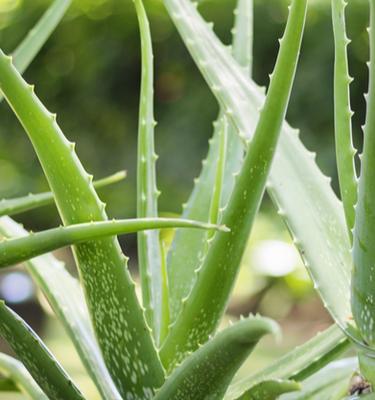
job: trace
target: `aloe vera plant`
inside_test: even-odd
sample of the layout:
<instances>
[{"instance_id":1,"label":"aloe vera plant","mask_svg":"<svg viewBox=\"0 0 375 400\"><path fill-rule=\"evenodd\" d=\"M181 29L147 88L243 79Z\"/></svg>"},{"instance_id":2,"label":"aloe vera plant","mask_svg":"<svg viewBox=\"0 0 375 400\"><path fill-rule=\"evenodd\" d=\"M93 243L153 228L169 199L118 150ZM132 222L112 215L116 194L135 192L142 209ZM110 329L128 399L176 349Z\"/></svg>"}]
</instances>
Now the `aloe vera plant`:
<instances>
[{"instance_id":1,"label":"aloe vera plant","mask_svg":"<svg viewBox=\"0 0 375 400\"><path fill-rule=\"evenodd\" d=\"M342 203L334 194L329 182L316 165L313 154L306 150L295 131L284 122L298 61L309 0L293 0L267 94L252 81L253 0L238 0L231 52L224 46L190 0L163 0L165 7L208 85L220 104L220 110L203 168L180 219L159 218L156 167L153 91L153 54L150 27L142 0L134 0L140 31L142 66L139 115L137 181L137 219L109 221L96 189L123 179L124 172L94 183L58 124L56 115L49 112L22 74L62 17L71 2L56 0L11 57L0 51L0 90L24 129L34 148L52 192L0 201L0 268L22 262L44 294L72 341L88 373L103 399L284 399L345 398L349 393L349 380L359 364L355 358L329 364L351 346L358 351L360 370L370 382L375 384L374 307L372 282L374 275L372 242L375 238L373 215L373 120L375 47L374 4L371 0L371 39L370 82L364 151L358 185L352 144L350 96L344 0L332 0L332 18L335 43L334 101L337 163ZM242 256L265 190L269 193L279 213L285 220L318 292L336 324L267 367L238 381L233 377L264 334L278 332L277 324L264 316L248 316L217 333L218 328L238 273ZM14 350L19 360L0 354L0 370L13 386L34 399L83 399L84 395L40 339L22 319L0 302L0 334ZM52 203L56 204L63 226L35 233L25 231L11 216ZM141 298L137 297L134 282L116 236L137 231ZM50 252L63 246L72 246L79 276L76 280ZM165 249L160 232L164 228L176 229L170 249Z\"/></svg>"}]
</instances>

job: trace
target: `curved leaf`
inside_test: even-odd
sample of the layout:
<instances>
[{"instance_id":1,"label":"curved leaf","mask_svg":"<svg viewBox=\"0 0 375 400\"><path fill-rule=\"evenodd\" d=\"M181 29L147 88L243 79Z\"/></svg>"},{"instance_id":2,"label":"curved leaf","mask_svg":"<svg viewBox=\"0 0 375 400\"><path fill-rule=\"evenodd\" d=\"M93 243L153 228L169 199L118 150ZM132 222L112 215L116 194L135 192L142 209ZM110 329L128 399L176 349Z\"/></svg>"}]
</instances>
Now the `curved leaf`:
<instances>
[{"instance_id":1,"label":"curved leaf","mask_svg":"<svg viewBox=\"0 0 375 400\"><path fill-rule=\"evenodd\" d=\"M54 198L52 192L47 192L45 193L31 194L22 197L9 199L2 199L0 202L0 217L4 215L10 216L54 203ZM96 189L119 182L126 177L126 171L120 171L112 175L97 181L93 182L94 186Z\"/></svg>"},{"instance_id":2,"label":"curved leaf","mask_svg":"<svg viewBox=\"0 0 375 400\"><path fill-rule=\"evenodd\" d=\"M237 274L254 218L258 210L265 188L267 178L271 165L288 104L298 58L303 31L307 7L307 0L293 2L284 37L281 42L280 50L264 107L250 146L227 207L223 215L223 223L230 228L231 232L227 235L218 232L215 236L199 273L197 281L188 298L183 300L183 308L175 323L171 328L162 348L160 354L164 366L169 369L179 362L185 353L196 349L199 343L204 343L208 337L215 329L224 311Z\"/></svg>"},{"instance_id":3,"label":"curved leaf","mask_svg":"<svg viewBox=\"0 0 375 400\"><path fill-rule=\"evenodd\" d=\"M337 361L330 364L311 377L302 382L302 388L301 392L288 394L281 396L279 400L321 400L325 399L334 400L338 400L342 399L348 391L350 379L358 367L358 364L356 358L350 358Z\"/></svg>"},{"instance_id":4,"label":"curved leaf","mask_svg":"<svg viewBox=\"0 0 375 400\"><path fill-rule=\"evenodd\" d=\"M16 384L17 388L28 395L31 399L36 400L48 400L48 398L36 383L32 377L22 363L12 357L2 353L0 353L0 370L1 374L9 379Z\"/></svg>"},{"instance_id":5,"label":"curved leaf","mask_svg":"<svg viewBox=\"0 0 375 400\"><path fill-rule=\"evenodd\" d=\"M287 353L283 356L264 369L248 377L243 378L231 384L225 397L225 400L233 400L239 398L245 393L255 386L263 381L278 379L291 379L299 381L308 377L318 371L350 347L350 343L342 331L335 324L323 332L320 333L302 345Z\"/></svg>"},{"instance_id":6,"label":"curved leaf","mask_svg":"<svg viewBox=\"0 0 375 400\"><path fill-rule=\"evenodd\" d=\"M18 263L65 246L76 244L109 236L114 236L119 234L134 233L143 230L169 228L181 228L216 229L215 225L177 219L142 218L138 219L117 220L77 224L51 229L36 233L32 233L25 237L10 239L5 239L0 242L0 268Z\"/></svg>"},{"instance_id":7,"label":"curved leaf","mask_svg":"<svg viewBox=\"0 0 375 400\"><path fill-rule=\"evenodd\" d=\"M294 381L284 380L267 380L259 383L253 387L237 399L240 400L274 400L278 399L281 394L292 392L299 391L301 387L299 383Z\"/></svg>"},{"instance_id":8,"label":"curved leaf","mask_svg":"<svg viewBox=\"0 0 375 400\"><path fill-rule=\"evenodd\" d=\"M6 306L4 302L0 300L0 334L9 344L25 366L40 387L49 398L57 399L84 400L83 396L66 373L52 355L39 338L25 322Z\"/></svg>"},{"instance_id":9,"label":"curved leaf","mask_svg":"<svg viewBox=\"0 0 375 400\"><path fill-rule=\"evenodd\" d=\"M187 357L182 363L168 378L156 395L155 400L162 400L166 399L173 400L185 400L222 399L225 392L234 375L253 349L262 336L268 333L273 333L277 332L277 324L268 319L257 317L253 317L243 320L217 334L217 335L204 345Z\"/></svg>"},{"instance_id":10,"label":"curved leaf","mask_svg":"<svg viewBox=\"0 0 375 400\"><path fill-rule=\"evenodd\" d=\"M112 400L122 400L110 376L106 367L94 334L82 290L77 279L73 278L66 269L63 262L58 261L51 253L28 260L25 265L27 270L45 296L56 315L62 323L70 337L83 363L97 387L103 398L108 398ZM0 220L0 234L9 238L28 236L28 232L10 218L3 216Z\"/></svg>"}]
</instances>

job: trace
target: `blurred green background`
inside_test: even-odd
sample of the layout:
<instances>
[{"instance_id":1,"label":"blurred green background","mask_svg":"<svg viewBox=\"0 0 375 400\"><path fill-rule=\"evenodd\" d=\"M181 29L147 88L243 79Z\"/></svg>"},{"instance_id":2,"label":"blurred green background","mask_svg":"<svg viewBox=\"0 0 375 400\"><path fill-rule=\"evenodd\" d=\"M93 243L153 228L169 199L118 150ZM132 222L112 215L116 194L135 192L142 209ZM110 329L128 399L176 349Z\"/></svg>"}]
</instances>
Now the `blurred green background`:
<instances>
[{"instance_id":1,"label":"blurred green background","mask_svg":"<svg viewBox=\"0 0 375 400\"><path fill-rule=\"evenodd\" d=\"M35 84L37 93L50 110L58 114L58 122L69 139L77 142L77 152L87 170L99 178L121 169L129 171L126 181L101 191L103 200L108 203L107 211L111 217L135 217L135 183L138 107L140 79L140 50L139 35L132 0L74 0L65 18L26 73L26 81ZM155 59L156 148L160 157L157 164L161 212L179 213L192 188L193 180L199 173L218 108L216 102L191 59L164 9L160 0L145 0L152 30ZM251 238L233 300L230 305L228 319L253 311L259 311L280 321L284 330L283 343L276 344L269 338L257 352L257 357L242 373L266 363L272 358L306 339L331 322L316 296L285 228L266 197ZM332 185L337 192L337 177L334 152L332 79L333 61L333 42L329 0L311 0L300 62L288 115L290 124L301 129L301 136L308 148L317 152L317 162L324 172L333 178ZM0 107L0 197L11 197L48 189L36 156L21 127L4 102ZM349 37L353 40L349 50L351 74L355 79L351 87L355 145L360 150L365 106L363 94L367 87L368 37L366 31L368 20L367 0L352 0L347 9ZM255 0L254 78L259 84L268 85L268 75L272 70L287 15L287 0ZM14 300L14 306L46 339L56 353L88 392L92 390L61 328L54 319L44 317L34 295L35 290L31 289L28 299ZM46 0L0 0L0 43L3 50L11 52L38 19L51 2ZM230 44L235 0L204 0L199 3L204 17L215 22L215 31L225 43ZM58 225L59 220L56 210L51 207L16 216L27 228L37 230ZM120 241L131 258L131 267L136 278L136 237L128 236ZM0 293L3 297L8 287L23 287L15 274L12 281L7 274L0 277ZM58 255L73 264L69 251L59 251Z\"/></svg>"}]
</instances>

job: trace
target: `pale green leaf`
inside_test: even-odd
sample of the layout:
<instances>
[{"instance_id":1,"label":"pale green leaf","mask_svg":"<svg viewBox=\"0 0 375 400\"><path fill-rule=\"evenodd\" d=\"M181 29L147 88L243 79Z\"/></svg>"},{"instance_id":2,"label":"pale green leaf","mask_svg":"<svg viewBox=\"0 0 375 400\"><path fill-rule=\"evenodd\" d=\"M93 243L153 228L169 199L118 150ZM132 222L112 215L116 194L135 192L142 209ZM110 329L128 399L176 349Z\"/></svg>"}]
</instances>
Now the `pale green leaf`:
<instances>
[{"instance_id":1,"label":"pale green leaf","mask_svg":"<svg viewBox=\"0 0 375 400\"><path fill-rule=\"evenodd\" d=\"M21 362L3 353L0 353L0 371L3 376L15 383L18 389L20 390L33 400L48 400L48 398L36 383L33 378Z\"/></svg>"},{"instance_id":2,"label":"pale green leaf","mask_svg":"<svg viewBox=\"0 0 375 400\"><path fill-rule=\"evenodd\" d=\"M55 399L84 400L83 396L67 374L49 351L41 340L23 320L18 316L1 301L0 304L0 335L6 340L22 362L36 382L47 396L48 398Z\"/></svg>"}]
</instances>

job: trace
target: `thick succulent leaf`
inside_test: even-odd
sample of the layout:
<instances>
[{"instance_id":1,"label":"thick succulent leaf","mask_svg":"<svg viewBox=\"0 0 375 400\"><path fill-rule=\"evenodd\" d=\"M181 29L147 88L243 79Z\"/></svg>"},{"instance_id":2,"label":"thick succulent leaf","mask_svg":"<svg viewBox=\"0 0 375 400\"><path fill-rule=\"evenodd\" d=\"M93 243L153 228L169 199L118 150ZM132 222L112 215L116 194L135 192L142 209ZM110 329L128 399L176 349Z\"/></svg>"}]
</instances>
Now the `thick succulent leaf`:
<instances>
[{"instance_id":1,"label":"thick succulent leaf","mask_svg":"<svg viewBox=\"0 0 375 400\"><path fill-rule=\"evenodd\" d=\"M204 343L208 337L215 329L224 311L240 265L241 260L254 219L259 207L265 188L267 178L271 165L288 104L299 53L307 7L307 1L293 1L284 37L281 42L280 50L264 107L261 114L253 139L246 156L227 207L223 214L223 223L231 229L230 234L225 235L219 232L215 236L198 275L197 281L185 303L162 348L160 354L164 365L169 368L178 363L186 352L195 350L199 343Z\"/></svg>"},{"instance_id":2,"label":"thick succulent leaf","mask_svg":"<svg viewBox=\"0 0 375 400\"><path fill-rule=\"evenodd\" d=\"M53 310L65 328L71 339L84 365L95 383L103 398L107 398L115 400L122 400L111 378L105 365L99 348L96 341L81 287L77 279L73 278L65 268L64 264L58 260L51 254L47 254L42 256L34 258L25 263L26 268L47 299ZM9 217L2 217L0 220L0 235L10 238L26 236L29 233Z\"/></svg>"},{"instance_id":3,"label":"thick succulent leaf","mask_svg":"<svg viewBox=\"0 0 375 400\"><path fill-rule=\"evenodd\" d=\"M374 245L375 233L375 5L373 1L370 1L370 60L369 93L367 99L367 113L364 134L364 143L363 152L361 160L361 171L359 183L358 203L356 209L354 237L354 247L353 251L354 267L352 278L352 307L354 319L361 334L367 343L371 346L375 346L375 294L374 290L375 272L374 265L375 249Z\"/></svg>"},{"instance_id":4,"label":"thick succulent leaf","mask_svg":"<svg viewBox=\"0 0 375 400\"><path fill-rule=\"evenodd\" d=\"M276 400L281 394L297 391L299 391L301 387L299 383L294 381L286 380L267 380L259 383L252 388L237 399L240 400Z\"/></svg>"},{"instance_id":5,"label":"thick succulent leaf","mask_svg":"<svg viewBox=\"0 0 375 400\"><path fill-rule=\"evenodd\" d=\"M63 17L71 2L71 0L55 0L53 3L33 28L29 32L25 39L20 44L13 53L14 61L15 66L21 74L24 72L53 32Z\"/></svg>"},{"instance_id":6,"label":"thick succulent leaf","mask_svg":"<svg viewBox=\"0 0 375 400\"><path fill-rule=\"evenodd\" d=\"M348 391L351 377L356 371L358 367L357 358L350 358L348 359L343 359L332 363L324 368L314 375L302 382L302 390L298 393L287 394L280 397L280 400L338 400L343 398Z\"/></svg>"},{"instance_id":7,"label":"thick succulent leaf","mask_svg":"<svg viewBox=\"0 0 375 400\"><path fill-rule=\"evenodd\" d=\"M164 373L153 340L137 298L134 283L127 268L127 260L122 253L117 239L113 237L78 245L73 249L93 325L104 359L112 377L119 390L121 395L148 398L152 396L154 388L160 387L164 380ZM0 52L0 88L12 108L25 129L36 151L54 196L59 212L65 224L106 220L105 206L99 199L92 184L92 179L84 169L74 150L74 144L70 143L63 134L56 121L56 117L46 109L35 94L33 88L25 82L11 63L11 59ZM139 369L135 369L130 366L134 360L138 360Z\"/></svg>"},{"instance_id":8,"label":"thick succulent leaf","mask_svg":"<svg viewBox=\"0 0 375 400\"><path fill-rule=\"evenodd\" d=\"M27 211L37 208L52 204L54 203L54 198L52 192L44 192L46 193L31 194L22 197L9 199L2 199L0 202L0 217L6 215L11 216ZM96 189L100 188L116 183L120 181L126 177L126 171L120 171L112 175L97 181L93 183Z\"/></svg>"},{"instance_id":9,"label":"thick succulent leaf","mask_svg":"<svg viewBox=\"0 0 375 400\"><path fill-rule=\"evenodd\" d=\"M155 153L154 138L154 129L155 125L153 99L154 88L153 67L153 56L151 36L149 24L142 0L134 0L140 29L142 61L142 75L139 114L138 145L137 178L137 218L158 218L158 198L159 194L156 184L156 173L155 164L157 157ZM138 260L142 291L143 305L146 310L147 321L153 332L154 338L158 345L162 339L161 332L165 333L169 324L168 318L163 318L163 301L168 300L167 294L162 291L168 287L163 285L162 258L159 236L159 231L138 232Z\"/></svg>"},{"instance_id":10,"label":"thick succulent leaf","mask_svg":"<svg viewBox=\"0 0 375 400\"><path fill-rule=\"evenodd\" d=\"M63 399L68 398L72 400L84 399L82 395L71 379L59 364L40 339L24 321L11 310L1 300L0 305L0 335L7 341L39 386L48 397L52 399Z\"/></svg>"},{"instance_id":11,"label":"thick succulent leaf","mask_svg":"<svg viewBox=\"0 0 375 400\"><path fill-rule=\"evenodd\" d=\"M262 336L268 333L277 332L278 327L273 321L265 318L257 317L251 317L241 321L222 331L204 345L187 357L182 363L168 378L156 396L155 400L169 399L170 400L202 400L206 399L217 400L222 399L225 392L234 375L253 349Z\"/></svg>"},{"instance_id":12,"label":"thick succulent leaf","mask_svg":"<svg viewBox=\"0 0 375 400\"><path fill-rule=\"evenodd\" d=\"M159 229L184 228L216 229L216 225L212 225L188 220L160 218L141 218L137 219L117 220L77 224L55 228L36 233L32 233L24 237L9 239L5 239L0 242L0 267L10 266L62 247L99 239L120 234L135 233L142 230ZM219 229L227 231L224 227Z\"/></svg>"},{"instance_id":13,"label":"thick succulent leaf","mask_svg":"<svg viewBox=\"0 0 375 400\"><path fill-rule=\"evenodd\" d=\"M248 377L243 378L231 384L225 397L225 400L233 400L239 398L245 393L263 381L278 379L287 379L300 380L304 379L318 371L349 348L350 343L342 331L335 325L333 325L325 331L317 335L302 345L287 353L283 356L264 369Z\"/></svg>"},{"instance_id":14,"label":"thick succulent leaf","mask_svg":"<svg viewBox=\"0 0 375 400\"><path fill-rule=\"evenodd\" d=\"M224 128L228 123L225 160L224 176L222 185L220 207L224 208L227 204L233 189L235 180L235 174L239 172L242 163L244 150L242 143L238 136L234 125L220 112L218 119L214 124L214 133L209 142L209 150L206 158L203 162L201 173L194 183L194 188L187 203L184 207L183 217L203 221L209 221L212 202L212 191L217 173L218 155L220 151L220 137ZM203 232L185 230L176 232L168 256L168 275L171 321L175 320L181 309L181 298L188 296L196 279L196 272L208 250L207 241L207 234ZM236 11L236 20L233 35L233 44L232 51L235 58L246 71L250 74L252 55L252 0L239 0Z\"/></svg>"},{"instance_id":15,"label":"thick succulent leaf","mask_svg":"<svg viewBox=\"0 0 375 400\"><path fill-rule=\"evenodd\" d=\"M355 151L352 142L352 129L351 122L352 112L350 106L350 90L349 86L351 81L349 74L348 60L347 55L347 45L350 42L346 35L345 8L347 4L345 0L332 0L332 15L335 44L334 90L335 128L336 154L341 196L344 208L347 225L351 237L354 226L355 214L354 209L357 199L357 179L354 161Z\"/></svg>"},{"instance_id":16,"label":"thick succulent leaf","mask_svg":"<svg viewBox=\"0 0 375 400\"><path fill-rule=\"evenodd\" d=\"M1 374L16 385L16 388L23 392L30 398L34 400L48 400L48 398L36 383L33 378L21 362L5 354L0 353L0 370Z\"/></svg>"},{"instance_id":17,"label":"thick succulent leaf","mask_svg":"<svg viewBox=\"0 0 375 400\"><path fill-rule=\"evenodd\" d=\"M300 252L325 305L335 320L342 328L346 328L351 315L350 298L350 278L352 266L352 260L350 252L350 243L342 205L338 200L330 185L330 180L321 173L314 160L315 155L306 150L295 131L285 123L269 178L268 191L279 210L286 220ZM247 77L235 61L231 59L225 46L221 43L207 24L189 1L163 0L186 45L218 100L236 125L241 137L247 136L251 139L261 106L264 102L264 96L258 86Z\"/></svg>"}]
</instances>

